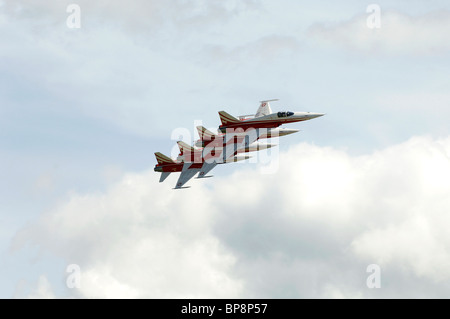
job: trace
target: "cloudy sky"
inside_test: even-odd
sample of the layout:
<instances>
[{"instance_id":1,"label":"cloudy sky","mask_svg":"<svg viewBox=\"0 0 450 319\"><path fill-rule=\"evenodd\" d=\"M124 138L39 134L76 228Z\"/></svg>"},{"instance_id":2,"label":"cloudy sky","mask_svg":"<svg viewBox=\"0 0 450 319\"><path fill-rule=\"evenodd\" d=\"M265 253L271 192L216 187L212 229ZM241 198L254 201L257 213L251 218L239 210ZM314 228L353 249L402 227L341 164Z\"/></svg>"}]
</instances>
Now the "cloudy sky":
<instances>
[{"instance_id":1,"label":"cloudy sky","mask_svg":"<svg viewBox=\"0 0 450 319\"><path fill-rule=\"evenodd\" d=\"M450 177L450 6L447 1L360 1L224 0L170 0L98 1L0 0L0 283L0 298L123 298L446 298L450 297ZM191 181L189 190L173 191L176 175L159 184L159 175L153 171L155 151L175 155L174 142L181 137L188 143L197 138L194 128L198 123L213 129L220 124L217 111L224 110L235 115L255 113L260 99L280 98L271 109L322 112L328 115L305 123L288 125L302 132L279 139L279 147L257 161L216 167L213 180ZM73 21L68 5L75 3L80 9L80 28L70 28ZM370 265L377 265L380 288L369 288ZM380 10L379 21L373 17L372 4Z\"/></svg>"}]
</instances>

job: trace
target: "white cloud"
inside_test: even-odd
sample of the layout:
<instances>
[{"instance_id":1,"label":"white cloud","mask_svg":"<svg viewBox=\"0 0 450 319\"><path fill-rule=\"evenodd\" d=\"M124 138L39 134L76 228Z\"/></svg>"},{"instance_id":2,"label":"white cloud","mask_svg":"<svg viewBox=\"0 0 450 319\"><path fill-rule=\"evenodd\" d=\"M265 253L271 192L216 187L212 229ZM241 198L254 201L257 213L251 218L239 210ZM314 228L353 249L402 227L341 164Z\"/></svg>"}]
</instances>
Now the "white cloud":
<instances>
[{"instance_id":1,"label":"white cloud","mask_svg":"<svg viewBox=\"0 0 450 319\"><path fill-rule=\"evenodd\" d=\"M85 297L199 297L214 298L269 297L323 297L328 298L395 297L432 296L448 293L446 282L450 277L450 237L445 227L449 224L450 162L450 138L436 140L429 137L415 137L403 143L363 156L352 157L344 151L302 143L280 155L280 168L275 175L262 175L237 163L234 175L203 181L192 180L192 189L184 191L171 191L175 177L171 177L163 184L158 184L158 175L152 171L136 174L128 174L104 193L83 195L73 194L70 201L41 216L38 222L20 231L15 238L16 249L25 243L32 243L70 262L79 264L82 272L80 294ZM374 291L366 287L366 266L377 263L382 269L382 288ZM408 278L416 278L413 290L402 286Z\"/></svg>"},{"instance_id":2,"label":"white cloud","mask_svg":"<svg viewBox=\"0 0 450 319\"><path fill-rule=\"evenodd\" d=\"M129 174L118 184L112 187L106 194L90 195L74 195L70 201L43 217L37 226L25 230L18 235L18 241L37 240L42 248L49 249L58 256L79 265L81 269L81 287L79 292L85 297L98 297L102 298L117 297L193 297L191 298L239 296L241 283L228 272L236 260L210 232L211 212L206 205L210 203L199 196L168 192L155 183L157 173L151 172L138 175Z\"/></svg>"},{"instance_id":3,"label":"white cloud","mask_svg":"<svg viewBox=\"0 0 450 319\"><path fill-rule=\"evenodd\" d=\"M411 16L398 12L385 10L381 10L381 28L371 28L367 27L367 19L370 14L365 14L356 16L352 19L334 24L317 23L309 28L309 35L316 39L321 43L337 45L349 49L371 54L418 55L432 55L446 53L450 48L449 41L450 27L450 12L446 11L437 11L422 15L416 16Z\"/></svg>"},{"instance_id":4,"label":"white cloud","mask_svg":"<svg viewBox=\"0 0 450 319\"><path fill-rule=\"evenodd\" d=\"M448 250L448 245L450 242L450 236L440 230L441 227L439 223L449 222L450 217L446 216L435 217L436 212L432 211L430 216L425 216L421 214L416 214L419 216L412 216L402 222L368 231L354 240L352 247L356 254L368 260L375 260L385 267L393 266L398 267L406 273L414 275L418 277L425 277L439 283L450 279L450 254ZM438 214L443 215L446 211L439 211Z\"/></svg>"},{"instance_id":5,"label":"white cloud","mask_svg":"<svg viewBox=\"0 0 450 319\"><path fill-rule=\"evenodd\" d=\"M37 285L30 293L27 298L34 299L52 299L56 298L56 297L52 289L52 285L51 284L45 275L41 275L38 280Z\"/></svg>"}]
</instances>

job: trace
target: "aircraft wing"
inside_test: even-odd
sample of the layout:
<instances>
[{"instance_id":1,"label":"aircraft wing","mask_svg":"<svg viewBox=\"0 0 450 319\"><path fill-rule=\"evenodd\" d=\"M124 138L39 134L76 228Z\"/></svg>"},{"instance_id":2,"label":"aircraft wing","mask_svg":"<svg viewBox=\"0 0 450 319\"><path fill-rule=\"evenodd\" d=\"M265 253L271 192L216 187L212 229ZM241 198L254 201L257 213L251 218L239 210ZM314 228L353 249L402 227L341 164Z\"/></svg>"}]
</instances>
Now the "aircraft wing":
<instances>
[{"instance_id":1,"label":"aircraft wing","mask_svg":"<svg viewBox=\"0 0 450 319\"><path fill-rule=\"evenodd\" d=\"M161 183L162 182L170 175L170 172L162 172L160 178L159 182Z\"/></svg>"},{"instance_id":2,"label":"aircraft wing","mask_svg":"<svg viewBox=\"0 0 450 319\"><path fill-rule=\"evenodd\" d=\"M207 174L208 173L214 168L215 168L218 163L216 162L212 162L214 163L204 163L199 173L198 178L205 178Z\"/></svg>"},{"instance_id":3,"label":"aircraft wing","mask_svg":"<svg viewBox=\"0 0 450 319\"><path fill-rule=\"evenodd\" d=\"M176 185L175 189L179 189L184 187L182 186L189 181L200 169L195 168L191 168L189 167L193 164L191 163L184 163L183 168Z\"/></svg>"},{"instance_id":4,"label":"aircraft wing","mask_svg":"<svg viewBox=\"0 0 450 319\"><path fill-rule=\"evenodd\" d=\"M231 133L226 135L222 137L222 141L220 142L220 146L224 145L222 153L216 160L211 161L211 158L202 165L201 169L189 169L185 168L187 164L183 165L183 170L181 174L176 188L181 188L195 173L199 171L198 178L206 178L207 173L214 169L217 164L222 163L226 163L236 155L239 150L247 148L251 144L255 142L259 138L261 134L259 129L250 129L252 130L247 130L245 134L239 133L235 134Z\"/></svg>"}]
</instances>

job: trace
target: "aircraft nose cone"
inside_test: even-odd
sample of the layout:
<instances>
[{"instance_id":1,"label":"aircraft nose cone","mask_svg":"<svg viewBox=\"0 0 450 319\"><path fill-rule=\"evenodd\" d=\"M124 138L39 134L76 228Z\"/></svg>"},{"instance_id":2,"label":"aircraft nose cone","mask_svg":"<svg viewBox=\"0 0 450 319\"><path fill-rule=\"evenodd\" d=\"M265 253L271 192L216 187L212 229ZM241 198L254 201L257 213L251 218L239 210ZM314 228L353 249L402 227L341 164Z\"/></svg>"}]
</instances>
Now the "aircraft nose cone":
<instances>
[{"instance_id":1,"label":"aircraft nose cone","mask_svg":"<svg viewBox=\"0 0 450 319\"><path fill-rule=\"evenodd\" d=\"M312 113L310 114L311 118L317 118L325 115L325 113Z\"/></svg>"},{"instance_id":2,"label":"aircraft nose cone","mask_svg":"<svg viewBox=\"0 0 450 319\"><path fill-rule=\"evenodd\" d=\"M282 129L284 130L280 130L279 135L282 136L288 135L299 132L299 130L297 129Z\"/></svg>"}]
</instances>

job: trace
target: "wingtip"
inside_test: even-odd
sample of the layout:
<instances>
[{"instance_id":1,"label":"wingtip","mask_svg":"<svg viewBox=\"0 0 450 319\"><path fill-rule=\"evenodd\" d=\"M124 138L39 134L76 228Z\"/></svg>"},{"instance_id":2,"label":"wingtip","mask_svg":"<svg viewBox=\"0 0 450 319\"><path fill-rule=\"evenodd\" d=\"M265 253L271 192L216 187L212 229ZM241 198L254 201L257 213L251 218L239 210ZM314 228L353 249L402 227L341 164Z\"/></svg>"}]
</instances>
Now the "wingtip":
<instances>
[{"instance_id":1,"label":"wingtip","mask_svg":"<svg viewBox=\"0 0 450 319\"><path fill-rule=\"evenodd\" d=\"M213 175L209 175L207 176L197 177L194 179L200 179L211 178L215 176Z\"/></svg>"},{"instance_id":2,"label":"wingtip","mask_svg":"<svg viewBox=\"0 0 450 319\"><path fill-rule=\"evenodd\" d=\"M174 190L183 189L187 189L192 187L190 186L186 186L182 187L176 187L172 189Z\"/></svg>"}]
</instances>

